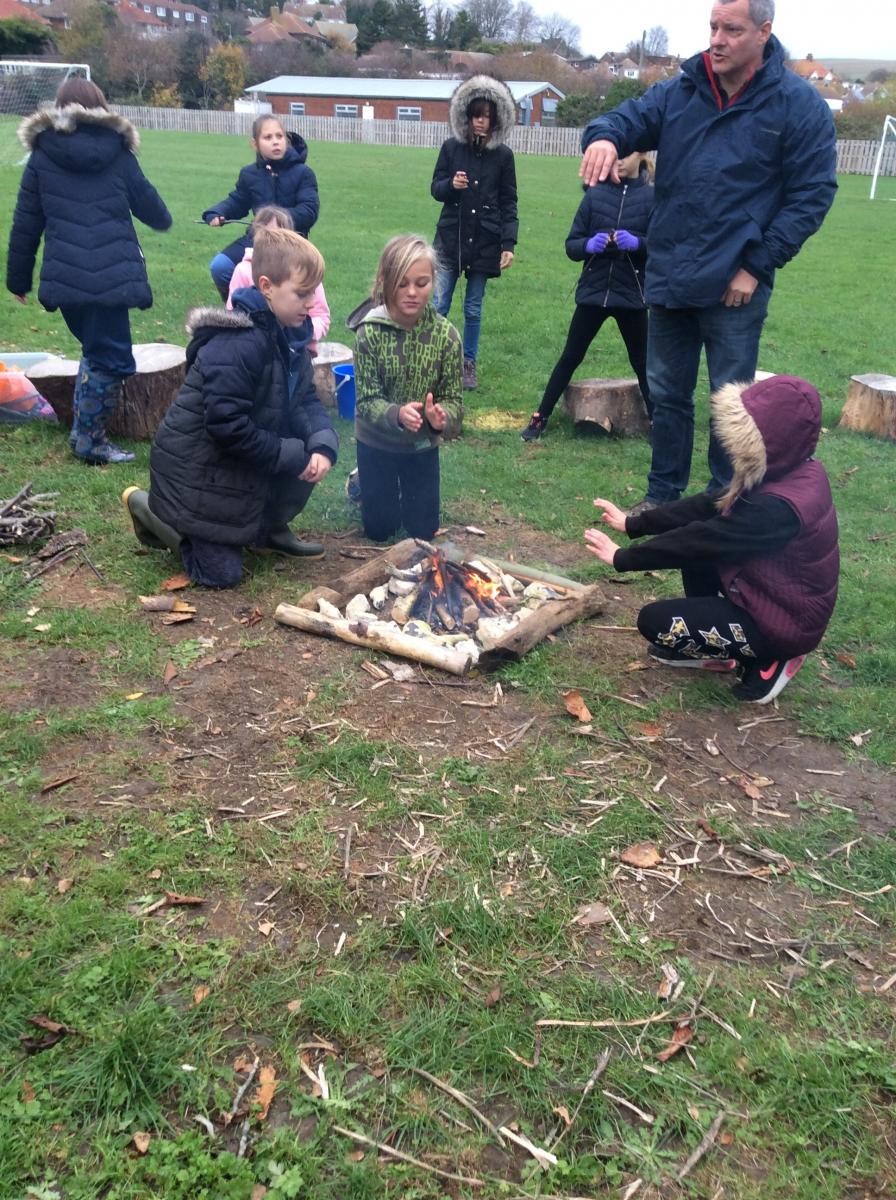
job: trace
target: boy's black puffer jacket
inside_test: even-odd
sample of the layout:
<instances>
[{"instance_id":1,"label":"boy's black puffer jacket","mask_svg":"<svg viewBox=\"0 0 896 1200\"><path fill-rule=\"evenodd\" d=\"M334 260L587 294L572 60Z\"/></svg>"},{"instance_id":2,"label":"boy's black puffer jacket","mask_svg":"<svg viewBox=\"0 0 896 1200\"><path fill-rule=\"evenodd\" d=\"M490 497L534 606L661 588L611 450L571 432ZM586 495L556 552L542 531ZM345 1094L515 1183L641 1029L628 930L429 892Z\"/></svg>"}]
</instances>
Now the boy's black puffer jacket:
<instances>
[{"instance_id":1,"label":"boy's black puffer jacket","mask_svg":"<svg viewBox=\"0 0 896 1200\"><path fill-rule=\"evenodd\" d=\"M283 496L307 465L312 453L323 453L335 463L339 439L314 387L307 345L312 333L310 319L292 337L287 350L285 334L255 288L236 291L233 310L197 309L190 314L186 328L190 335L185 382L158 429L151 452L149 506L155 514L185 536L228 545L250 545L259 532L264 508L272 486ZM284 354L291 354L295 377L291 392Z\"/></svg>"},{"instance_id":2,"label":"boy's black puffer jacket","mask_svg":"<svg viewBox=\"0 0 896 1200\"><path fill-rule=\"evenodd\" d=\"M35 261L42 235L45 244L37 299L47 309L87 304L146 309L153 303L143 256L130 214L156 230L168 230L173 220L155 188L144 177L135 154L140 141L136 130L124 117L105 109L70 105L41 111L26 119L19 128L19 138L31 154L23 173L10 236L7 270L7 289L18 296L32 291Z\"/></svg>"},{"instance_id":3,"label":"boy's black puffer jacket","mask_svg":"<svg viewBox=\"0 0 896 1200\"><path fill-rule=\"evenodd\" d=\"M576 304L611 308L642 309L646 307L644 296L644 271L647 255L647 238L649 218L654 205L654 187L647 182L646 171L617 185L609 180L587 189L576 214L566 241L566 254L574 261L585 261L576 292ZM638 251L625 254L611 243L602 254L587 255L585 243L596 233L613 231L623 228L641 239Z\"/></svg>"},{"instance_id":4,"label":"boy's black puffer jacket","mask_svg":"<svg viewBox=\"0 0 896 1200\"><path fill-rule=\"evenodd\" d=\"M276 205L289 211L296 231L307 237L319 214L319 197L315 173L306 164L308 146L299 134L291 131L288 136L290 144L280 162L270 162L257 153L255 162L241 169L236 186L226 198L202 214L202 219L208 224L216 215L229 220L239 220L267 205Z\"/></svg>"}]
</instances>

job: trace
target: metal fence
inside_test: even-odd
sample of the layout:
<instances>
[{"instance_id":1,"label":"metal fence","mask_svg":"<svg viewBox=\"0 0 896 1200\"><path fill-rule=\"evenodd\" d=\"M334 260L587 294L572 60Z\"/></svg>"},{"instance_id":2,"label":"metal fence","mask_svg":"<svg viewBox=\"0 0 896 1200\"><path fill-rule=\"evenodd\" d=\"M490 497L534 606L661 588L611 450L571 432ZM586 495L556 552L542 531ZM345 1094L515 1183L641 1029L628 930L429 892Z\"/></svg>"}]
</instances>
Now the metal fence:
<instances>
[{"instance_id":1,"label":"metal fence","mask_svg":"<svg viewBox=\"0 0 896 1200\"><path fill-rule=\"evenodd\" d=\"M297 131L310 141L352 143L391 146L406 146L437 149L448 134L448 125L442 122L428 122L284 116L282 120L286 128ZM191 110L125 106L116 106L116 110L142 129L249 136L255 114L210 110ZM512 150L524 154L575 157L579 156L581 130L567 127L515 126L509 141ZM872 175L879 144L875 141L838 141L838 173ZM896 176L896 143L889 143L885 149L881 166L881 175Z\"/></svg>"}]
</instances>

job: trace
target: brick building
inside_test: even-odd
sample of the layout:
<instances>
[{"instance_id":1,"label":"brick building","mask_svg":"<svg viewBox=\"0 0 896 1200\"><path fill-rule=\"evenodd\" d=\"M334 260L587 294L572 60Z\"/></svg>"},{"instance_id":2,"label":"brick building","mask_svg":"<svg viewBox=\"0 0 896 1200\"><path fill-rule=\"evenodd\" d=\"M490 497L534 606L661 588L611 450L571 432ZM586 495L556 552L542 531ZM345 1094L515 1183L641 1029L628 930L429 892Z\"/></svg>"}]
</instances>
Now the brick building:
<instances>
[{"instance_id":1,"label":"brick building","mask_svg":"<svg viewBox=\"0 0 896 1200\"><path fill-rule=\"evenodd\" d=\"M369 79L357 77L337 77L280 76L247 88L247 94L257 101L270 103L273 113L284 115L416 121L447 122L450 97L460 82L455 79ZM517 105L518 123L525 125L552 125L556 123L556 106L566 95L547 81L505 81Z\"/></svg>"}]
</instances>

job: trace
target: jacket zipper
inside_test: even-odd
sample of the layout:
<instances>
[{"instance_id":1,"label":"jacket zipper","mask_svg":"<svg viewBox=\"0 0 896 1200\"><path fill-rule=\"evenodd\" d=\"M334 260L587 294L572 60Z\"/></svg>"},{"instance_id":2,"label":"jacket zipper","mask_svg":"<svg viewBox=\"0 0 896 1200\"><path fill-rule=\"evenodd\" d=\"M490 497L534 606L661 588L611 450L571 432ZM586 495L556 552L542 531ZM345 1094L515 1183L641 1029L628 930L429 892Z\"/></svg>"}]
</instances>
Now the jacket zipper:
<instances>
[{"instance_id":1,"label":"jacket zipper","mask_svg":"<svg viewBox=\"0 0 896 1200\"><path fill-rule=\"evenodd\" d=\"M603 307L607 308L615 265L615 259L611 263L607 281L607 285ZM615 229L618 230L622 216L628 185L624 184L618 212Z\"/></svg>"}]
</instances>

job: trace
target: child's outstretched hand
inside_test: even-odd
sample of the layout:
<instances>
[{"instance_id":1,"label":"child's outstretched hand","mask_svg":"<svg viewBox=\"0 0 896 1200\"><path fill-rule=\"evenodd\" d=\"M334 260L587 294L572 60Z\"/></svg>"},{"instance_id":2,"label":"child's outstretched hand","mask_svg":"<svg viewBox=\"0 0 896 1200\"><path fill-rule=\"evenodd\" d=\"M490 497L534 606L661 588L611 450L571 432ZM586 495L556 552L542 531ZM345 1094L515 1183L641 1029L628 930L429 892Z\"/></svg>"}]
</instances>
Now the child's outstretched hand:
<instances>
[{"instance_id":1,"label":"child's outstretched hand","mask_svg":"<svg viewBox=\"0 0 896 1200\"><path fill-rule=\"evenodd\" d=\"M225 218L219 215L215 215L208 223L210 227L219 227L225 223Z\"/></svg>"},{"instance_id":2,"label":"child's outstretched hand","mask_svg":"<svg viewBox=\"0 0 896 1200\"><path fill-rule=\"evenodd\" d=\"M398 415L399 424L405 429L412 433L420 432L423 422L423 404L419 402L411 402L400 407Z\"/></svg>"},{"instance_id":3,"label":"child's outstretched hand","mask_svg":"<svg viewBox=\"0 0 896 1200\"><path fill-rule=\"evenodd\" d=\"M596 529L587 529L584 534L587 549L605 563L609 565L613 565L614 555L619 548L603 531Z\"/></svg>"},{"instance_id":4,"label":"child's outstretched hand","mask_svg":"<svg viewBox=\"0 0 896 1200\"><path fill-rule=\"evenodd\" d=\"M426 420L433 430L440 432L444 430L449 416L442 406L434 401L433 393L427 393L424 408L424 415Z\"/></svg>"},{"instance_id":5,"label":"child's outstretched hand","mask_svg":"<svg viewBox=\"0 0 896 1200\"><path fill-rule=\"evenodd\" d=\"M319 483L329 471L332 465L330 459L325 455L317 453L312 453L308 464L304 470L299 476L300 480L311 483Z\"/></svg>"},{"instance_id":6,"label":"child's outstretched hand","mask_svg":"<svg viewBox=\"0 0 896 1200\"><path fill-rule=\"evenodd\" d=\"M602 521L607 524L616 531L625 532L626 528L626 513L613 503L603 498L595 498L593 502L594 506L603 509Z\"/></svg>"}]
</instances>

